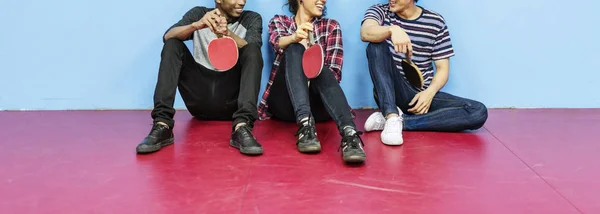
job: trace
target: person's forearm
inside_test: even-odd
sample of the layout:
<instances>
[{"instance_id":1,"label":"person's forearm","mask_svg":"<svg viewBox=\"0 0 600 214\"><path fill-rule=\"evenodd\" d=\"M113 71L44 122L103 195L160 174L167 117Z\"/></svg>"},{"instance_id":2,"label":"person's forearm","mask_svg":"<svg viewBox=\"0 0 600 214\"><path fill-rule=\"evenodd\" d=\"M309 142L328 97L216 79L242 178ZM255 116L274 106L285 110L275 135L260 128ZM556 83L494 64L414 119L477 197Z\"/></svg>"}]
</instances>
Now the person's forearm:
<instances>
[{"instance_id":1,"label":"person's forearm","mask_svg":"<svg viewBox=\"0 0 600 214\"><path fill-rule=\"evenodd\" d=\"M288 36L280 37L279 40L278 44L280 49L284 49L288 46L293 43L297 43L296 37L295 35L292 35Z\"/></svg>"},{"instance_id":2,"label":"person's forearm","mask_svg":"<svg viewBox=\"0 0 600 214\"><path fill-rule=\"evenodd\" d=\"M361 31L361 38L363 42L370 42L379 43L390 37L391 37L391 31L393 27L398 27L396 26L383 26L373 25L363 28Z\"/></svg>"},{"instance_id":3,"label":"person's forearm","mask_svg":"<svg viewBox=\"0 0 600 214\"><path fill-rule=\"evenodd\" d=\"M247 45L249 43L246 40L240 37L234 33L229 30L228 31L227 36L232 37L230 38L234 39L237 44L238 48L241 48Z\"/></svg>"},{"instance_id":4,"label":"person's forearm","mask_svg":"<svg viewBox=\"0 0 600 214\"><path fill-rule=\"evenodd\" d=\"M173 28L166 33L164 37L164 39L165 41L172 38L176 38L180 40L184 40L188 38L193 32L197 30L192 24L189 25L181 26Z\"/></svg>"},{"instance_id":5,"label":"person's forearm","mask_svg":"<svg viewBox=\"0 0 600 214\"><path fill-rule=\"evenodd\" d=\"M436 72L428 89L435 91L433 92L437 92L439 91L444 87L447 82L449 78L449 68L447 67L443 67L441 68L437 68Z\"/></svg>"}]
</instances>

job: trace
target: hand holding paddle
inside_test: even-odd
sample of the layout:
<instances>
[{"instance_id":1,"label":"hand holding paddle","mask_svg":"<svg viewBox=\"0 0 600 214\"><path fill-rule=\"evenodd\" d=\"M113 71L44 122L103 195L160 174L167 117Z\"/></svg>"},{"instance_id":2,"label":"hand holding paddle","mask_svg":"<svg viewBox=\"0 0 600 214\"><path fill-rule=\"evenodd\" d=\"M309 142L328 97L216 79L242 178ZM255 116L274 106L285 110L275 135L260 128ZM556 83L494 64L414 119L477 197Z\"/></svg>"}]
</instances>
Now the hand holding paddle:
<instances>
[{"instance_id":1,"label":"hand holding paddle","mask_svg":"<svg viewBox=\"0 0 600 214\"><path fill-rule=\"evenodd\" d=\"M424 86L424 81L421 70L413 63L412 59L412 46L410 38L407 33L398 26L392 26L390 29L391 34L391 38L394 49L396 53L400 52L405 55L405 59L401 63L402 68L405 75L410 84L411 84L420 90Z\"/></svg>"},{"instance_id":2,"label":"hand holding paddle","mask_svg":"<svg viewBox=\"0 0 600 214\"><path fill-rule=\"evenodd\" d=\"M309 38L309 33L312 33L313 29L313 25L309 22L308 22L301 24L296 31L294 35L294 39L296 42L300 42L304 40Z\"/></svg>"},{"instance_id":3,"label":"hand holding paddle","mask_svg":"<svg viewBox=\"0 0 600 214\"><path fill-rule=\"evenodd\" d=\"M410 58L412 57L412 46L410 38L406 32L401 28L398 26L392 26L391 28L390 26L391 38L396 53L400 52L406 55Z\"/></svg>"},{"instance_id":4,"label":"hand holding paddle","mask_svg":"<svg viewBox=\"0 0 600 214\"><path fill-rule=\"evenodd\" d=\"M217 9L211 11L206 13L200 20L193 23L192 22L192 26L196 28L198 30L203 29L207 27L213 32L215 32L219 28L222 21L225 18L221 16L221 12ZM225 22L226 24L226 19Z\"/></svg>"},{"instance_id":5,"label":"hand holding paddle","mask_svg":"<svg viewBox=\"0 0 600 214\"><path fill-rule=\"evenodd\" d=\"M223 36L228 36L228 33L229 31L227 27L227 21L225 17L220 17L216 19L218 24L214 31L213 31L219 38Z\"/></svg>"},{"instance_id":6,"label":"hand holding paddle","mask_svg":"<svg viewBox=\"0 0 600 214\"><path fill-rule=\"evenodd\" d=\"M211 31L216 34L217 38L211 41L208 46L208 57L211 64L216 70L220 72L229 70L233 68L237 63L239 55L237 44L233 38L227 37L229 31L227 27L227 21L224 17L220 16L220 13L217 9L214 13L211 11L214 15L209 16L207 19L211 24L216 23L216 25L212 25Z\"/></svg>"},{"instance_id":7,"label":"hand holding paddle","mask_svg":"<svg viewBox=\"0 0 600 214\"><path fill-rule=\"evenodd\" d=\"M308 47L303 54L302 63L303 70L305 74L308 79L312 79L318 77L322 70L324 65L324 58L323 49L321 45L316 43L313 31L312 24L306 23L300 26L299 31L301 30L308 34L308 43L306 46Z\"/></svg>"}]
</instances>

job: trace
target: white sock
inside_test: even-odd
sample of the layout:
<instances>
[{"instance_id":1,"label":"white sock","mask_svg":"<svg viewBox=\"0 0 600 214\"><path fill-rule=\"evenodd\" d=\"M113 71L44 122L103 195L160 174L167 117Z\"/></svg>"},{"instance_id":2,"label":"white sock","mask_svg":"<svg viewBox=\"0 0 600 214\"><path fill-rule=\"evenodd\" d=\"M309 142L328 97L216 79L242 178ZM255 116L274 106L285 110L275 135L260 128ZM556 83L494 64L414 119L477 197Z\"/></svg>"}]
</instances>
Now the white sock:
<instances>
[{"instance_id":1,"label":"white sock","mask_svg":"<svg viewBox=\"0 0 600 214\"><path fill-rule=\"evenodd\" d=\"M238 123L236 126L234 131L236 131L241 127L247 125L246 123Z\"/></svg>"},{"instance_id":2,"label":"white sock","mask_svg":"<svg viewBox=\"0 0 600 214\"><path fill-rule=\"evenodd\" d=\"M344 134L348 136L351 136L357 133L355 128L350 126L345 126L343 129Z\"/></svg>"},{"instance_id":3,"label":"white sock","mask_svg":"<svg viewBox=\"0 0 600 214\"><path fill-rule=\"evenodd\" d=\"M301 119L300 123L305 126L308 125L309 118L307 117L302 119Z\"/></svg>"}]
</instances>

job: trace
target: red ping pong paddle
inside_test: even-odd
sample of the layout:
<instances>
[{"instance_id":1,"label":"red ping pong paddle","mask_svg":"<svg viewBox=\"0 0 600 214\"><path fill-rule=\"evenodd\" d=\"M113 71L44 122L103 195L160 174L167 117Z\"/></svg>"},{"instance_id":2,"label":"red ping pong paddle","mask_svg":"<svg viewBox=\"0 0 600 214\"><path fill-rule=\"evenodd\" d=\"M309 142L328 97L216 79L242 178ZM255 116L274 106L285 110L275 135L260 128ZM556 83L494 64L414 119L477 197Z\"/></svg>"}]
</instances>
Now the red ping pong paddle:
<instances>
[{"instance_id":1,"label":"red ping pong paddle","mask_svg":"<svg viewBox=\"0 0 600 214\"><path fill-rule=\"evenodd\" d=\"M237 63L239 55L238 51L237 44L232 38L228 37L224 37L218 33L217 38L211 41L208 46L208 57L210 62L215 69L220 72L227 71L233 68Z\"/></svg>"},{"instance_id":2,"label":"red ping pong paddle","mask_svg":"<svg viewBox=\"0 0 600 214\"><path fill-rule=\"evenodd\" d=\"M407 56L401 63L405 76L409 82L411 84L417 88L420 89L422 88L424 84L424 80L422 74L422 73L418 67L412 62L411 58Z\"/></svg>"},{"instance_id":3,"label":"red ping pong paddle","mask_svg":"<svg viewBox=\"0 0 600 214\"><path fill-rule=\"evenodd\" d=\"M305 51L303 55L302 64L303 70L307 78L312 79L317 77L321 72L323 68L324 62L324 58L323 49L320 44L315 44L314 36L311 31L309 34L309 45L308 43L309 48Z\"/></svg>"}]
</instances>

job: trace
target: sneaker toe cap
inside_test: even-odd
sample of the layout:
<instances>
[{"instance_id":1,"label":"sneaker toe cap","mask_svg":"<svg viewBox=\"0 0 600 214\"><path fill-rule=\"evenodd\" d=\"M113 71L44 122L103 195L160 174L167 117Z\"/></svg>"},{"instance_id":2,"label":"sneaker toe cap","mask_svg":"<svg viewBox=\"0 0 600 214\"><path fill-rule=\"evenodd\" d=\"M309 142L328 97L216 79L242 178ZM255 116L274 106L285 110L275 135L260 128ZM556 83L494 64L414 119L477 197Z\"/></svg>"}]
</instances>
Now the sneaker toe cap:
<instances>
[{"instance_id":1,"label":"sneaker toe cap","mask_svg":"<svg viewBox=\"0 0 600 214\"><path fill-rule=\"evenodd\" d=\"M244 147L240 148L240 152L244 154L251 155L259 155L263 153L263 148L258 146L254 146L250 147Z\"/></svg>"},{"instance_id":2,"label":"sneaker toe cap","mask_svg":"<svg viewBox=\"0 0 600 214\"><path fill-rule=\"evenodd\" d=\"M389 145L402 145L403 143L403 137L401 133L393 133L385 132L381 134L381 139L384 144Z\"/></svg>"}]
</instances>

